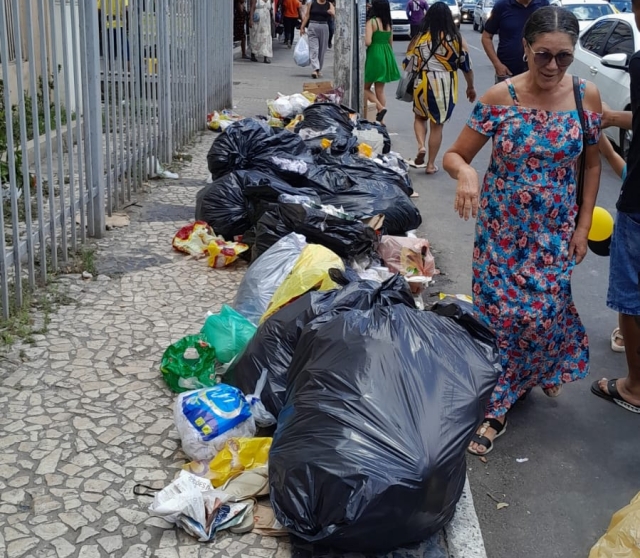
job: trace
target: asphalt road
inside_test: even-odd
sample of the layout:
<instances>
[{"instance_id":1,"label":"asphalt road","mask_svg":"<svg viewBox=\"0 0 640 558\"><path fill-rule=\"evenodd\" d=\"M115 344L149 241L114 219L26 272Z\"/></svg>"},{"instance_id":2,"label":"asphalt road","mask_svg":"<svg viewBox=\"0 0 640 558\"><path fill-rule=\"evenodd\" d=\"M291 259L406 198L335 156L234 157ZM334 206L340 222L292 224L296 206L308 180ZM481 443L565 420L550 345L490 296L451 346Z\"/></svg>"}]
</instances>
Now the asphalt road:
<instances>
[{"instance_id":1,"label":"asphalt road","mask_svg":"<svg viewBox=\"0 0 640 558\"><path fill-rule=\"evenodd\" d=\"M613 513L627 504L640 489L640 445L637 440L640 418L590 394L589 389L591 382L604 376L610 378L626 374L624 355L614 354L609 347L609 336L616 323L616 315L605 306L609 260L590 253L573 275L574 298L590 337L591 349L591 378L566 386L560 398L550 399L537 390L509 414L509 430L498 441L486 464L469 456L468 471L489 558L586 558L591 547L605 531ZM424 218L422 230L432 243L437 263L442 273L438 285L443 292L470 293L473 223L461 221L453 211L454 182L442 171L432 177L413 169L414 184L421 197L416 201ZM395 83L387 87L389 113L386 119L395 149L407 157L416 154L411 105L394 100ZM480 94L493 84L493 70L480 45L480 35L472 30L471 25L463 25L463 33L469 43L476 79L476 89ZM445 126L443 146L437 162L441 168L442 154L463 128L472 106L461 98L451 121ZM608 167L603 167L598 203L613 213L620 186L619 180ZM473 163L480 172L486 171L491 149L488 144ZM400 61L407 42L396 40L394 47ZM499 511L493 498L510 505Z\"/></svg>"}]
</instances>

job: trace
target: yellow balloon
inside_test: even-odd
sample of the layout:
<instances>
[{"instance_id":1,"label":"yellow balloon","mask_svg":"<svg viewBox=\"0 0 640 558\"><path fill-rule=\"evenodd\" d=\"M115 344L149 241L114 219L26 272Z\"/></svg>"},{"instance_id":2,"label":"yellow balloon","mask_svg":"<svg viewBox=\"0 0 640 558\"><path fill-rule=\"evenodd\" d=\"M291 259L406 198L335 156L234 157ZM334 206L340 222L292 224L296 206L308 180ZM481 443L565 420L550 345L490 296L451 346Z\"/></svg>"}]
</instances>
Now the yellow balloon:
<instances>
[{"instance_id":1,"label":"yellow balloon","mask_svg":"<svg viewBox=\"0 0 640 558\"><path fill-rule=\"evenodd\" d=\"M593 214L591 227L588 235L588 239L596 242L605 240L612 236L614 225L614 220L611 214L604 208L596 206L594 209Z\"/></svg>"}]
</instances>

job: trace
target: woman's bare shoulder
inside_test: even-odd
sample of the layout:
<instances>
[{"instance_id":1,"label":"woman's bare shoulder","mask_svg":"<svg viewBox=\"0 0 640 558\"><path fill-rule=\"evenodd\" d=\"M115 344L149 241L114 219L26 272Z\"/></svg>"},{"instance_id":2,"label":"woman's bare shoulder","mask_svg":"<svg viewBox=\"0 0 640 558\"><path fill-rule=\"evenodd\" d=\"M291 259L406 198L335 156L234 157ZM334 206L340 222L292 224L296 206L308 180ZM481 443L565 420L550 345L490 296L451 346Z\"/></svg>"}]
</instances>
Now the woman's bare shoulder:
<instances>
[{"instance_id":1,"label":"woman's bare shoulder","mask_svg":"<svg viewBox=\"0 0 640 558\"><path fill-rule=\"evenodd\" d=\"M490 87L480 98L479 101L488 105L512 105L513 101L506 82L501 82Z\"/></svg>"}]
</instances>

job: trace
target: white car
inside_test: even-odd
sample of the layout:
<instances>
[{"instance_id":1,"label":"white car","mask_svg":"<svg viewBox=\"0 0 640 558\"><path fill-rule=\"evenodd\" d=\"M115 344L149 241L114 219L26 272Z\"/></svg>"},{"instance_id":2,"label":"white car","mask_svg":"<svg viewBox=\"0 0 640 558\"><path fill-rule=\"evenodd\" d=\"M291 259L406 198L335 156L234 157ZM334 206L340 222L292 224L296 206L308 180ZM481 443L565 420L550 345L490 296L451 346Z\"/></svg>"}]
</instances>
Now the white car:
<instances>
[{"instance_id":1,"label":"white car","mask_svg":"<svg viewBox=\"0 0 640 558\"><path fill-rule=\"evenodd\" d=\"M572 74L591 81L598 87L603 101L615 110L630 110L630 77L628 71L628 60L640 47L640 33L636 27L633 14L617 13L598 19L581 33L575 52L575 58L570 70ZM609 127L604 132L619 148L626 160L632 132Z\"/></svg>"},{"instance_id":2,"label":"white car","mask_svg":"<svg viewBox=\"0 0 640 558\"><path fill-rule=\"evenodd\" d=\"M406 1L404 2L390 2L393 34L395 36L410 36L411 33L410 28L410 24L406 12Z\"/></svg>"},{"instance_id":3,"label":"white car","mask_svg":"<svg viewBox=\"0 0 640 558\"><path fill-rule=\"evenodd\" d=\"M494 3L494 0L479 0L476 4L473 16L473 29L481 33L484 31L484 27L488 19L491 15Z\"/></svg>"},{"instance_id":4,"label":"white car","mask_svg":"<svg viewBox=\"0 0 640 558\"><path fill-rule=\"evenodd\" d=\"M603 16L614 14L617 11L612 7L611 3L605 0L553 0L552 5L560 6L572 12L577 17L581 31L585 29L595 20Z\"/></svg>"}]
</instances>

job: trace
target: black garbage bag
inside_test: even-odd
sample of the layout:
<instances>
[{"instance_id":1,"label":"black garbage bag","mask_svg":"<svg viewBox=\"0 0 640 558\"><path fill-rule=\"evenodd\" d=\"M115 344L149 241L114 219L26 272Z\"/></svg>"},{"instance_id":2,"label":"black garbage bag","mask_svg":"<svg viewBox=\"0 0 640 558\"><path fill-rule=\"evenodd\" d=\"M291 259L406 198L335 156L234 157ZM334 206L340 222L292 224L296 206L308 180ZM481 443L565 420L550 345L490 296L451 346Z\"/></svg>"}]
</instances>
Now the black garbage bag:
<instances>
[{"instance_id":1,"label":"black garbage bag","mask_svg":"<svg viewBox=\"0 0 640 558\"><path fill-rule=\"evenodd\" d=\"M351 110L346 107L332 103L314 103L306 108L303 112L304 119L296 125L295 131L299 134L301 130L311 130L319 132L334 128L336 133L339 135L351 136L355 125L350 116Z\"/></svg>"},{"instance_id":2,"label":"black garbage bag","mask_svg":"<svg viewBox=\"0 0 640 558\"><path fill-rule=\"evenodd\" d=\"M286 180L291 177L296 177L304 174L304 170L296 170L296 166L302 163L312 164L313 160L312 156L302 138L296 134L286 130L275 131L265 123L255 119L244 119L230 125L226 130L216 137L207 155L208 167L214 179L222 176L230 172L245 169L253 169L269 171Z\"/></svg>"},{"instance_id":3,"label":"black garbage bag","mask_svg":"<svg viewBox=\"0 0 640 558\"><path fill-rule=\"evenodd\" d=\"M207 222L213 228L214 232L227 240L231 240L235 237L243 234L251 225L250 214L250 208L244 195L240 178L237 173L229 173L208 184L198 192L196 198L195 219Z\"/></svg>"},{"instance_id":4,"label":"black garbage bag","mask_svg":"<svg viewBox=\"0 0 640 558\"><path fill-rule=\"evenodd\" d=\"M375 231L360 221L348 220L327 213L322 210L300 204L282 203L276 207L264 213L255 227L255 239L252 251L252 260L256 259L279 240L292 232L304 235L309 243L322 245L331 250L343 258L348 259L371 254L375 249L377 238Z\"/></svg>"},{"instance_id":5,"label":"black garbage bag","mask_svg":"<svg viewBox=\"0 0 640 558\"><path fill-rule=\"evenodd\" d=\"M259 326L256 333L239 357L233 362L225 375L225 381L239 388L244 393L255 393L257 383L261 376L263 370L267 369L267 381L260 397L265 407L273 416L278 417L284 403L287 383L287 373L300 336L304 328L315 319L328 313L332 315L358 308L364 310L370 308L374 305L387 306L398 304L414 307L413 298L405 280L399 276L394 276L382 284L369 281L359 280L347 283L342 289L322 292L310 292L284 307ZM340 284L344 284L346 280L337 270L331 270L331 277Z\"/></svg>"},{"instance_id":6,"label":"black garbage bag","mask_svg":"<svg viewBox=\"0 0 640 558\"><path fill-rule=\"evenodd\" d=\"M483 417L483 412L500 373L499 357L494 338L479 322L468 328L468 321L396 305L388 307L375 307L368 311L354 310L316 319L302 331L289 370L285 405L280 414L269 457L270 495L277 519L304 541L346 551L369 553L384 552L427 539L451 520L465 482L465 452L472 436ZM483 333L478 338L474 335L479 328Z\"/></svg>"}]
</instances>

